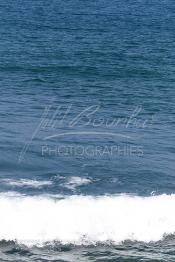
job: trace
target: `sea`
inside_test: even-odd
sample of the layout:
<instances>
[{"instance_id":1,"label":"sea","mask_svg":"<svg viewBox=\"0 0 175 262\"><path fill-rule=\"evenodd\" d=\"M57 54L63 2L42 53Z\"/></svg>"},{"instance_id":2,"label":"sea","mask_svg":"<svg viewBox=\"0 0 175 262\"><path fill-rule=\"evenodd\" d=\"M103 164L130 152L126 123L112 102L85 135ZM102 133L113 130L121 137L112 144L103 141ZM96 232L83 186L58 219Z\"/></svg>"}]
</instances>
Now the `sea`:
<instances>
[{"instance_id":1,"label":"sea","mask_svg":"<svg viewBox=\"0 0 175 262\"><path fill-rule=\"evenodd\" d=\"M0 7L0 228L0 262L141 262L175 262L175 2L171 0L34 0L0 0Z\"/></svg>"}]
</instances>

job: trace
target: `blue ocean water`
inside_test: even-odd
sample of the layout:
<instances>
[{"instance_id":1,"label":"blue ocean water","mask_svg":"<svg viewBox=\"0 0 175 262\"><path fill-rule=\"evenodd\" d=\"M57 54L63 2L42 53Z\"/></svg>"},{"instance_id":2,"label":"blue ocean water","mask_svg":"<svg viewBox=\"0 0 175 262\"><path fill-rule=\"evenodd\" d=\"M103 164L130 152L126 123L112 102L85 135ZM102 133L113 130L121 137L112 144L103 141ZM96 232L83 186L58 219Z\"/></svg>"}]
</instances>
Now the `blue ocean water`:
<instances>
[{"instance_id":1,"label":"blue ocean water","mask_svg":"<svg viewBox=\"0 0 175 262\"><path fill-rule=\"evenodd\" d=\"M70 0L66 1L46 0L25 0L21 1L1 0L0 7L0 122L1 141L0 148L0 261L112 261L175 261L175 255L175 194L175 166L174 162L175 148L175 90L174 86L175 76L175 44L174 40L175 22L175 4L172 0L150 1L143 0L113 1L102 0L90 1Z\"/></svg>"}]
</instances>

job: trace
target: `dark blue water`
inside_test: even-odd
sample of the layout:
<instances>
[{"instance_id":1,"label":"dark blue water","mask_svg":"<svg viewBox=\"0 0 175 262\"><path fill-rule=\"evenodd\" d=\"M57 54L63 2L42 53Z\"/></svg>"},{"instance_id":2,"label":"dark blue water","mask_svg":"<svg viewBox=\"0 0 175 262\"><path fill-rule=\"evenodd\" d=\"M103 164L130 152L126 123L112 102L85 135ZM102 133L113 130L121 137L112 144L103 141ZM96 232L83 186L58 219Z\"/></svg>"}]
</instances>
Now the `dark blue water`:
<instances>
[{"instance_id":1,"label":"dark blue water","mask_svg":"<svg viewBox=\"0 0 175 262\"><path fill-rule=\"evenodd\" d=\"M174 236L175 229L174 220L175 166L174 162L175 148L175 40L175 4L172 0L153 1L72 1L42 1L19 1L2 0L0 4L0 122L1 141L0 148L0 210L7 212L0 221L0 229L6 228L4 233L0 233L1 243L0 253L1 261L175 261ZM92 224L97 223L94 234L85 232L76 226L74 233L70 233L67 221L62 220L62 227L67 228L66 235L60 234L60 230L50 217L37 234L19 233L19 218L24 217L28 209L35 215L40 200L54 217L56 210L64 214L67 201L69 205L68 212L74 210L81 221L86 219L81 215L85 212L92 218ZM130 224L130 215L123 228L130 226L131 232L120 238L120 230L116 227L124 218L132 201L133 201L132 212L137 218L135 224ZM143 232L137 230L139 210L145 204L145 216L149 213L148 220L141 225ZM103 203L105 195L109 195L109 217L103 216ZM32 232L35 221L28 219L23 226ZM56 234L49 235L51 231L47 225L53 223ZM118 213L124 216L115 224L111 217L117 218ZM161 221L165 221L159 225L162 230L151 231ZM35 241L35 245L28 247L24 241ZM73 217L71 229L75 226L77 218ZM153 223L153 228L149 229L143 226ZM6 217L16 217L6 223ZM111 237L111 232L116 230L116 237ZM139 208L136 201L144 201ZM59 204L54 209L51 202ZM99 235L104 224L103 236ZM126 204L126 210L118 208ZM80 204L80 210L73 209ZM121 195L124 203L120 206ZM38 247L38 239L43 244ZM88 225L82 223L83 229ZM89 206L94 208L95 215ZM152 211L157 212L152 217ZM71 196L75 197L71 203ZM63 206L59 206L62 199ZM143 234L148 230L148 235ZM160 212L159 217L155 217ZM93 199L89 200L90 195Z\"/></svg>"}]
</instances>

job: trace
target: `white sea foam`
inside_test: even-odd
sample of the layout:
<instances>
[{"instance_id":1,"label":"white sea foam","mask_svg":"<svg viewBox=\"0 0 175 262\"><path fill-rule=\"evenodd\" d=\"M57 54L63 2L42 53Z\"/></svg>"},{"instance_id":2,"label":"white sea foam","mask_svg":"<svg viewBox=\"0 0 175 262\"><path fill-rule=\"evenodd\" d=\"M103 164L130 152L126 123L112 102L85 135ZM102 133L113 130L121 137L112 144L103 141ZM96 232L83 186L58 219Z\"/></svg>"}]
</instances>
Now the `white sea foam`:
<instances>
[{"instance_id":1,"label":"white sea foam","mask_svg":"<svg viewBox=\"0 0 175 262\"><path fill-rule=\"evenodd\" d=\"M90 184L92 182L90 178L81 177L75 176L69 178L68 179L65 183L61 184L64 185L62 186L69 189L73 191L75 191L76 188L84 185Z\"/></svg>"},{"instance_id":2,"label":"white sea foam","mask_svg":"<svg viewBox=\"0 0 175 262\"><path fill-rule=\"evenodd\" d=\"M40 188L45 186L52 185L52 181L42 180L38 181L40 180L23 179L5 179L1 180L1 182L7 185L18 187L28 186L29 187L36 188Z\"/></svg>"},{"instance_id":3,"label":"white sea foam","mask_svg":"<svg viewBox=\"0 0 175 262\"><path fill-rule=\"evenodd\" d=\"M16 240L20 243L29 245L36 244L43 244L48 241L59 241L65 244L71 243L79 245L84 244L95 244L99 242L106 242L111 241L116 244L126 240L146 241L145 242L161 240L165 234L173 234L175 231L175 195L166 195L143 197L123 195L103 196L96 197L88 196L73 196L58 200L46 196L30 197L15 195L13 197L6 194L0 193L0 239L11 240Z\"/></svg>"}]
</instances>

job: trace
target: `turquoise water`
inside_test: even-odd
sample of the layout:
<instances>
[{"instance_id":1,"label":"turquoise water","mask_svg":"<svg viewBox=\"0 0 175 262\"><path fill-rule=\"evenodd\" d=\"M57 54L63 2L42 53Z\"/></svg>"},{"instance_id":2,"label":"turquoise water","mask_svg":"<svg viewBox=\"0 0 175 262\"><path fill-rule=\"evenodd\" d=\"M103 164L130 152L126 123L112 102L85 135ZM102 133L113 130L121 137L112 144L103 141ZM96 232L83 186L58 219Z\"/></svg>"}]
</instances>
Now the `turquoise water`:
<instances>
[{"instance_id":1,"label":"turquoise water","mask_svg":"<svg viewBox=\"0 0 175 262\"><path fill-rule=\"evenodd\" d=\"M2 0L0 6L0 103L1 136L0 153L0 261L174 261L175 204L175 169L174 158L175 148L175 117L174 58L175 4L172 0L160 1L58 1L54 0L50 1L18 1Z\"/></svg>"}]
</instances>

